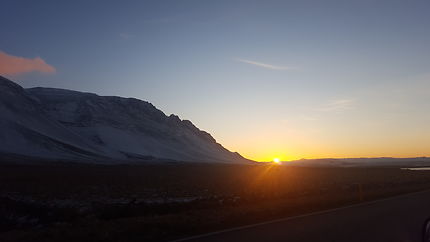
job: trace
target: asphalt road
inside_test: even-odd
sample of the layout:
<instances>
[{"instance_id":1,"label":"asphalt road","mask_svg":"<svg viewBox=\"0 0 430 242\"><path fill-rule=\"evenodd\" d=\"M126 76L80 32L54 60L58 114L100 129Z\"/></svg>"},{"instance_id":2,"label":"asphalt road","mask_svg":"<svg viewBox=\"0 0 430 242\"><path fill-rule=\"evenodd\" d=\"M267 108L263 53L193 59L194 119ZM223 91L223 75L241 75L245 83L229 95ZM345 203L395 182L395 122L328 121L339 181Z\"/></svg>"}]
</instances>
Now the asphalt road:
<instances>
[{"instance_id":1,"label":"asphalt road","mask_svg":"<svg viewBox=\"0 0 430 242\"><path fill-rule=\"evenodd\" d=\"M221 242L240 241L255 242L253 241L276 242L280 241L291 242L301 241L324 242L343 242L347 241L368 242L393 242L397 241L402 242L422 242L422 231L425 220L430 218L430 191L425 191L376 201L367 203L310 214L288 218L252 225L212 233L188 238L179 241L199 241L208 242L217 241Z\"/></svg>"}]
</instances>

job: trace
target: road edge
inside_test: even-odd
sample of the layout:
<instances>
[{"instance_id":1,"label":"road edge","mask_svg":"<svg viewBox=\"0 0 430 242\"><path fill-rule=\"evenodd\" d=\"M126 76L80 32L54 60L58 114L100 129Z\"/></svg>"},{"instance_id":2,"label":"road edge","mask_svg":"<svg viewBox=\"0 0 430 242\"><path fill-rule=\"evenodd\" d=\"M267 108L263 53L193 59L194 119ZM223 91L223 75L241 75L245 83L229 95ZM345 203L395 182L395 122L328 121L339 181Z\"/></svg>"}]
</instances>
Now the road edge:
<instances>
[{"instance_id":1,"label":"road edge","mask_svg":"<svg viewBox=\"0 0 430 242\"><path fill-rule=\"evenodd\" d=\"M207 233L188 237L174 240L169 241L171 242L180 242L207 237L223 233L241 230L274 223L287 221L300 218L328 213L346 209L351 208L364 206L376 203L395 199L414 195L422 193L430 192L430 189L414 192L398 195L390 197L378 199L366 202L349 205L340 207L308 213L300 215L293 216L276 219L258 223L241 226L231 228Z\"/></svg>"}]
</instances>

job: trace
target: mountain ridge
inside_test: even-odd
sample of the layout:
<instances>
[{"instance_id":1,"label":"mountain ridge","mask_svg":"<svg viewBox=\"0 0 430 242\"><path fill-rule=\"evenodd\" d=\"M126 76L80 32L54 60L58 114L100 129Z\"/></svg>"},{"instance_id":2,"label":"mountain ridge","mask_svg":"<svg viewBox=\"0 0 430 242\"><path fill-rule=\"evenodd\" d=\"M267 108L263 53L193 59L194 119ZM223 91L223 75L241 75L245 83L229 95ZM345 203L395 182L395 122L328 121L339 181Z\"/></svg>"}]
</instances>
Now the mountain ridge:
<instances>
[{"instance_id":1,"label":"mountain ridge","mask_svg":"<svg viewBox=\"0 0 430 242\"><path fill-rule=\"evenodd\" d=\"M94 93L82 92L66 89L37 87L25 89L12 81L0 76L0 111L4 114L0 118L0 152L5 153L42 156L58 158L80 158L85 160L109 158L121 160L138 159L137 157L153 157L161 159L184 161L207 162L245 163L251 162L236 152L231 152L218 143L208 132L199 129L190 120L182 120L176 115L172 114L168 116L149 102L133 98L127 98L115 96L100 96Z\"/></svg>"}]
</instances>

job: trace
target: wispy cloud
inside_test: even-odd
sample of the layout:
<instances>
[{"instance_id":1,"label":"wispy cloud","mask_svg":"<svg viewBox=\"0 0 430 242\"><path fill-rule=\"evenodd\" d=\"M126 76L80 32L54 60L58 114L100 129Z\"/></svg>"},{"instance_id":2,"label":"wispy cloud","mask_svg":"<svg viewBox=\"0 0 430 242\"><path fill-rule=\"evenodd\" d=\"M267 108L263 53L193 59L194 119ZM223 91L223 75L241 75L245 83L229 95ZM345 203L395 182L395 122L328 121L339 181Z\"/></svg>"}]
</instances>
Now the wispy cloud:
<instances>
[{"instance_id":1,"label":"wispy cloud","mask_svg":"<svg viewBox=\"0 0 430 242\"><path fill-rule=\"evenodd\" d=\"M133 35L126 33L120 33L119 36L121 38L127 40L133 37Z\"/></svg>"},{"instance_id":2,"label":"wispy cloud","mask_svg":"<svg viewBox=\"0 0 430 242\"><path fill-rule=\"evenodd\" d=\"M324 105L318 109L318 111L327 112L336 112L348 110L353 109L354 107L355 100L353 99L336 99L338 100L333 100Z\"/></svg>"},{"instance_id":3,"label":"wispy cloud","mask_svg":"<svg viewBox=\"0 0 430 242\"><path fill-rule=\"evenodd\" d=\"M2 51L0 51L0 74L5 75L14 75L23 73L37 71L35 72L50 73L55 73L56 69L52 66L48 64L42 59L40 57L32 58L34 59L9 55Z\"/></svg>"},{"instance_id":4,"label":"wispy cloud","mask_svg":"<svg viewBox=\"0 0 430 242\"><path fill-rule=\"evenodd\" d=\"M293 70L297 69L297 68L289 66L281 66L275 65L259 62L243 59L237 58L236 61L253 65L268 69L275 70Z\"/></svg>"},{"instance_id":5,"label":"wispy cloud","mask_svg":"<svg viewBox=\"0 0 430 242\"><path fill-rule=\"evenodd\" d=\"M172 20L174 19L165 17L163 18L157 18L147 19L142 22L146 23L150 23L154 24L161 23L161 24L168 23L174 21Z\"/></svg>"}]
</instances>

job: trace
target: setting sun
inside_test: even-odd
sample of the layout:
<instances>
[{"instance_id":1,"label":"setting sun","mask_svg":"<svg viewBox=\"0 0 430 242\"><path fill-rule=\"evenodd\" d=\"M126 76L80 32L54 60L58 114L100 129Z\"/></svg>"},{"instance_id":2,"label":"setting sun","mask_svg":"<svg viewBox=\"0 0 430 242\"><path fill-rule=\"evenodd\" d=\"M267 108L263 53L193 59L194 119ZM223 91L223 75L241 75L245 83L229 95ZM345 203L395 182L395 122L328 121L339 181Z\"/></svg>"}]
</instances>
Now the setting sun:
<instances>
[{"instance_id":1,"label":"setting sun","mask_svg":"<svg viewBox=\"0 0 430 242\"><path fill-rule=\"evenodd\" d=\"M280 159L278 158L274 158L273 161L274 162L276 163L280 163Z\"/></svg>"}]
</instances>

